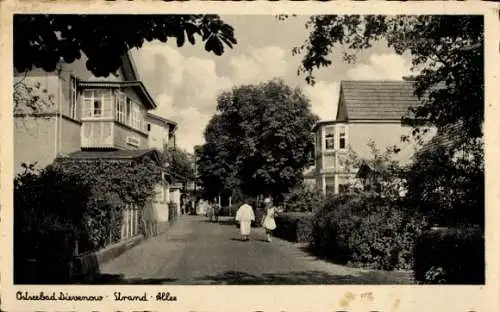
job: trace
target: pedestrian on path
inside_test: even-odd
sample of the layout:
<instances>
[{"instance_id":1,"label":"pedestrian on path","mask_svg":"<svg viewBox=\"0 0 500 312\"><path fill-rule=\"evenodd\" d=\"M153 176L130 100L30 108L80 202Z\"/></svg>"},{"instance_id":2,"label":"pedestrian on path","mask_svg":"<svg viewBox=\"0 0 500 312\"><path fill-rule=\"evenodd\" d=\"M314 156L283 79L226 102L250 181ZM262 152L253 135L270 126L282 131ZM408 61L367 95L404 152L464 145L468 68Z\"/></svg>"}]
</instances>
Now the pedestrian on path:
<instances>
[{"instance_id":1,"label":"pedestrian on path","mask_svg":"<svg viewBox=\"0 0 500 312\"><path fill-rule=\"evenodd\" d=\"M246 203L239 207L239 208L236 214L236 221L239 222L240 228L240 232L244 240L247 241L249 240L249 236L251 231L251 222L255 220L255 216L253 210L251 206Z\"/></svg>"},{"instance_id":2,"label":"pedestrian on path","mask_svg":"<svg viewBox=\"0 0 500 312\"><path fill-rule=\"evenodd\" d=\"M265 208L266 210L262 223L262 225L266 232L267 239L268 243L272 241L272 231L276 229L275 217L277 212L277 210L273 205L271 199L267 198L264 201Z\"/></svg>"}]
</instances>

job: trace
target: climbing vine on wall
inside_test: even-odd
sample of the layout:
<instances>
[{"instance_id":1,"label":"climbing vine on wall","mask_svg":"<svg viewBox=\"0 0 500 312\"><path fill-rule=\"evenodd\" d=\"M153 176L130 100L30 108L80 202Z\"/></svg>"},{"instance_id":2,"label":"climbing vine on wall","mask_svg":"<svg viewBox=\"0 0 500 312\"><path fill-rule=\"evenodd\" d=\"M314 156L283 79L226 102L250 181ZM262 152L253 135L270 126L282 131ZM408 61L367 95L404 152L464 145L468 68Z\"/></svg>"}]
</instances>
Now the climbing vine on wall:
<instances>
[{"instance_id":1,"label":"climbing vine on wall","mask_svg":"<svg viewBox=\"0 0 500 312\"><path fill-rule=\"evenodd\" d=\"M86 228L85 236L81 238L80 251L98 249L118 240L120 235L121 216L126 205L134 205L142 210L148 198L154 195L154 186L162 180L161 169L156 161L149 156L145 156L140 159L134 160L109 160L105 159L89 160L82 160L63 158L56 160L53 166L65 173L78 176L90 189L90 195L87 201L87 206L83 221Z\"/></svg>"}]
</instances>

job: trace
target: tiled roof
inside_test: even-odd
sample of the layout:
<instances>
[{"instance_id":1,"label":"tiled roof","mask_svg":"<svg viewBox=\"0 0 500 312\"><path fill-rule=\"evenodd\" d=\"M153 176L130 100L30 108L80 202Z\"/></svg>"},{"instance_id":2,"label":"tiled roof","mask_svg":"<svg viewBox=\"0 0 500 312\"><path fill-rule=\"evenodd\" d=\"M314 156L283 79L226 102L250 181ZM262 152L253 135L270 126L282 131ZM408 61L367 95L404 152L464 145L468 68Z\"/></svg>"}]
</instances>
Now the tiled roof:
<instances>
[{"instance_id":1,"label":"tiled roof","mask_svg":"<svg viewBox=\"0 0 500 312\"><path fill-rule=\"evenodd\" d=\"M123 160L134 159L139 158L151 153L158 153L154 150L150 149L139 149L137 150L125 150L103 151L78 151L67 155L65 158L86 160L103 159Z\"/></svg>"},{"instance_id":2,"label":"tiled roof","mask_svg":"<svg viewBox=\"0 0 500 312\"><path fill-rule=\"evenodd\" d=\"M414 93L414 82L410 81L341 81L341 98L339 103L343 103L347 116L349 120L363 119L378 120L394 120L409 116L409 107L421 105L421 102ZM337 112L337 119L341 112Z\"/></svg>"},{"instance_id":3,"label":"tiled roof","mask_svg":"<svg viewBox=\"0 0 500 312\"><path fill-rule=\"evenodd\" d=\"M420 153L428 151L438 146L441 146L446 148L450 148L453 144L453 142L462 137L462 130L461 132L462 124L459 122L454 124L450 124L441 129L435 136L422 146L422 147L419 151Z\"/></svg>"}]
</instances>

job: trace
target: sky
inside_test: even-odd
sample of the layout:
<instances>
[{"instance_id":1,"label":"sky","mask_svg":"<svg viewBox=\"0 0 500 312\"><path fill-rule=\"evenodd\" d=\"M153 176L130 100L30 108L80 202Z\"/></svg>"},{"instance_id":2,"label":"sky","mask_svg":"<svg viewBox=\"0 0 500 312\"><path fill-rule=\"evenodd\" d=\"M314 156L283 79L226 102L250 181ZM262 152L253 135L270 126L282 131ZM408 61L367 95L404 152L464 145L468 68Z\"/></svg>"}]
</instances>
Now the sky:
<instances>
[{"instance_id":1,"label":"sky","mask_svg":"<svg viewBox=\"0 0 500 312\"><path fill-rule=\"evenodd\" d=\"M411 63L407 56L400 56L396 54L382 42L378 43L372 48L358 53L356 64L347 64L342 60L342 48L331 54L332 66L313 72L317 82L314 87L307 85L304 76L296 75L302 56L292 56L292 48L302 44L307 37L308 31L305 27L308 16L292 17L285 21L279 21L273 15L220 16L227 23L233 26L238 43L232 49L226 48L223 56L217 56L204 50L203 42L197 41L194 46L188 42L181 48L177 47L173 39L166 43L151 42L132 52L140 77L159 106L153 113L177 122L178 126L176 142L178 147L193 153L193 146L204 143L203 131L216 110L216 98L218 94L235 86L262 82L278 77L291 86L299 86L311 102L311 110L323 120L335 119L340 80L396 80L410 74Z\"/></svg>"}]
</instances>

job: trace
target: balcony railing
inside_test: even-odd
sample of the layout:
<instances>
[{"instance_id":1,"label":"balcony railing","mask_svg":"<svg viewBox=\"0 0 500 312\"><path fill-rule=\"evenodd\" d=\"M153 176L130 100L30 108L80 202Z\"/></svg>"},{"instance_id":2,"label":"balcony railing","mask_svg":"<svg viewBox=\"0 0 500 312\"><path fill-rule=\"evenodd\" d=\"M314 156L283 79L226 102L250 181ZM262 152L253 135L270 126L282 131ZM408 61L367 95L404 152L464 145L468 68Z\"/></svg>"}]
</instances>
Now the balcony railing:
<instances>
[{"instance_id":1,"label":"balcony railing","mask_svg":"<svg viewBox=\"0 0 500 312\"><path fill-rule=\"evenodd\" d=\"M114 139L113 130L114 122L112 121L107 122L101 121L95 121L91 122L85 122L82 124L81 135L81 146L84 148L108 148L114 146Z\"/></svg>"}]
</instances>

